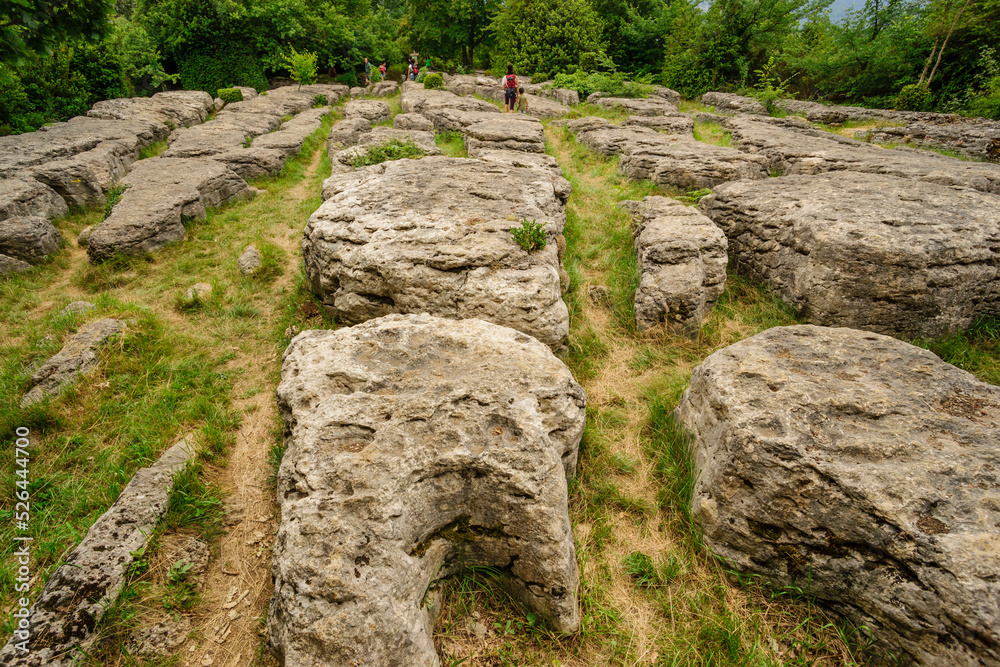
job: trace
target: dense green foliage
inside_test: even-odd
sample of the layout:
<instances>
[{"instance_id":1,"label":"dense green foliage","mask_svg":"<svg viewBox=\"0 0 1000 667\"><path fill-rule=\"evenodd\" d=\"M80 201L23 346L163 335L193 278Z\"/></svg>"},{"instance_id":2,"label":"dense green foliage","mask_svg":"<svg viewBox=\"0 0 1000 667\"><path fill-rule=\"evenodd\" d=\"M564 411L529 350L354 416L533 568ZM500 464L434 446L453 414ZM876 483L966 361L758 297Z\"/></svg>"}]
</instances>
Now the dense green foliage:
<instances>
[{"instance_id":1,"label":"dense green foliage","mask_svg":"<svg viewBox=\"0 0 1000 667\"><path fill-rule=\"evenodd\" d=\"M290 47L290 53L285 57L284 65L293 81L300 85L310 85L316 82L317 78L317 71L316 67L317 55L311 52L297 52L294 47Z\"/></svg>"},{"instance_id":2,"label":"dense green foliage","mask_svg":"<svg viewBox=\"0 0 1000 667\"><path fill-rule=\"evenodd\" d=\"M440 73L428 73L423 80L423 84L426 89L440 89L444 88L444 82Z\"/></svg>"},{"instance_id":3,"label":"dense green foliage","mask_svg":"<svg viewBox=\"0 0 1000 667\"><path fill-rule=\"evenodd\" d=\"M227 104L230 103L243 101L244 98L241 90L235 86L231 88L220 88L217 94L220 99Z\"/></svg>"},{"instance_id":4,"label":"dense green foliage","mask_svg":"<svg viewBox=\"0 0 1000 667\"><path fill-rule=\"evenodd\" d=\"M558 88L565 88L577 91L582 99L595 92L603 92L610 96L631 98L648 96L652 88L648 81L648 77L638 76L631 77L625 73L617 72L610 73L600 72L587 73L579 71L572 74L557 74L554 79L554 85Z\"/></svg>"},{"instance_id":5,"label":"dense green foliage","mask_svg":"<svg viewBox=\"0 0 1000 667\"><path fill-rule=\"evenodd\" d=\"M597 53L602 52L601 34L602 24L594 8L585 0L507 0L494 19L493 25L496 41L493 63L498 71L511 62L517 71L524 73L569 71L579 66L582 60L589 57L593 61Z\"/></svg>"},{"instance_id":6,"label":"dense green foliage","mask_svg":"<svg viewBox=\"0 0 1000 667\"><path fill-rule=\"evenodd\" d=\"M366 146L363 153L361 153L351 161L351 166L355 168L377 164L388 161L411 158L418 158L426 155L425 151L411 140L400 141L399 139L394 138L383 144Z\"/></svg>"}]
</instances>

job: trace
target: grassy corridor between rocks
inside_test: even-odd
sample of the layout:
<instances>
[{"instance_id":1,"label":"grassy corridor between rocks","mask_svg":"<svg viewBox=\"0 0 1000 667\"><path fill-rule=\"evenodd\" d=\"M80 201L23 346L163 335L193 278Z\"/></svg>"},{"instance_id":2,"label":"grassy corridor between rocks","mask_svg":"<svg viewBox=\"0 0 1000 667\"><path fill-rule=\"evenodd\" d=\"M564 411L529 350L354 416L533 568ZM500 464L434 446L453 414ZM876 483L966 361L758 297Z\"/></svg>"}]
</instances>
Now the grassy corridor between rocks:
<instances>
[{"instance_id":1,"label":"grassy corridor between rocks","mask_svg":"<svg viewBox=\"0 0 1000 667\"><path fill-rule=\"evenodd\" d=\"M276 522L272 475L274 451L280 446L282 430L273 399L289 324L303 328L328 326L305 286L298 243L306 220L319 205L321 182L331 169L323 145L332 120L329 116L297 157L290 160L279 175L252 183L267 193L210 211L206 219L187 222L187 239L150 256L92 264L74 241L81 229L101 221L102 211L79 212L55 223L68 243L49 264L0 284L0 432L9 443L17 426L30 426L33 438L30 468L31 530L35 547L30 597L36 597L48 576L115 499L138 468L150 465L168 447L187 434L203 448L198 461L176 479L168 511L145 553L138 558L119 602L108 611L99 627L101 639L87 665L181 664L174 658L136 658L133 630L165 621L181 623L184 659L192 664L235 665L265 664L261 632L270 596L270 556ZM57 399L26 410L17 407L35 365L57 352L77 324L104 316L127 319L127 333L98 352L100 366ZM5 622L12 607L16 561L12 556L14 476L13 448L0 449L0 606ZM166 556L166 546L193 535L208 543L212 561L198 582ZM239 273L236 259L251 242L262 252L262 267L250 278ZM97 308L83 316L57 314L68 302L90 300ZM189 301L184 294L196 281L213 285L211 297ZM4 624L4 642L13 627Z\"/></svg>"}]
</instances>

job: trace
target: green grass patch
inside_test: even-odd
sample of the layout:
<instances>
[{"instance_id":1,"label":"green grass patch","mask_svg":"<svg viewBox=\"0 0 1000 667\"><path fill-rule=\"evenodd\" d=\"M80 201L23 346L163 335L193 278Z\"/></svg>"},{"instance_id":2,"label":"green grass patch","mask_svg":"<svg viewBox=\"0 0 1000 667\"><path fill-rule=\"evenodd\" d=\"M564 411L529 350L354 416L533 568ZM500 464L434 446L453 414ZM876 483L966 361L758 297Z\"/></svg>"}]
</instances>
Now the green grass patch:
<instances>
[{"instance_id":1,"label":"green grass patch","mask_svg":"<svg viewBox=\"0 0 1000 667\"><path fill-rule=\"evenodd\" d=\"M694 138L699 141L720 146L727 147L731 145L732 139L730 133L723 128L719 123L713 122L705 122L696 120L694 126Z\"/></svg>"},{"instance_id":2,"label":"green grass patch","mask_svg":"<svg viewBox=\"0 0 1000 667\"><path fill-rule=\"evenodd\" d=\"M351 160L351 166L355 168L378 164L383 162L402 159L423 157L426 153L423 149L411 140L407 139L402 141L394 137L385 143L368 145L364 147L364 152Z\"/></svg>"},{"instance_id":3,"label":"green grass patch","mask_svg":"<svg viewBox=\"0 0 1000 667\"><path fill-rule=\"evenodd\" d=\"M460 132L454 131L447 131L445 132L437 132L435 136L435 142L445 156L450 157L459 157L464 158L468 157L464 142L464 138Z\"/></svg>"}]
</instances>

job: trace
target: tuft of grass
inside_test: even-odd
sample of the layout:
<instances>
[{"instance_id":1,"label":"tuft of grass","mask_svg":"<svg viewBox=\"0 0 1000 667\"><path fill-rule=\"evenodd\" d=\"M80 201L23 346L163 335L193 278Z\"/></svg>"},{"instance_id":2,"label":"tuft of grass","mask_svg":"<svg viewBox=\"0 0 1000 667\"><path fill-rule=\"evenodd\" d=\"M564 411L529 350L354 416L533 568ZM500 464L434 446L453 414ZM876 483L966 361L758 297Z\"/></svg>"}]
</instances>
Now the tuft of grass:
<instances>
[{"instance_id":1,"label":"tuft of grass","mask_svg":"<svg viewBox=\"0 0 1000 667\"><path fill-rule=\"evenodd\" d=\"M394 160L423 157L427 153L410 139L404 141L394 138L385 143L366 146L364 152L351 160L351 166L356 168Z\"/></svg>"},{"instance_id":2,"label":"tuft of grass","mask_svg":"<svg viewBox=\"0 0 1000 667\"><path fill-rule=\"evenodd\" d=\"M547 236L545 227L545 223L539 223L535 220L528 221L525 217L521 222L520 226L511 228L510 232L514 239L523 250L530 253L536 250L543 250L547 244Z\"/></svg>"},{"instance_id":3,"label":"tuft of grass","mask_svg":"<svg viewBox=\"0 0 1000 667\"><path fill-rule=\"evenodd\" d=\"M145 159L153 157L157 157L163 153L168 146L168 142L164 139L152 143L141 150L139 159Z\"/></svg>"},{"instance_id":4,"label":"tuft of grass","mask_svg":"<svg viewBox=\"0 0 1000 667\"><path fill-rule=\"evenodd\" d=\"M726 147L730 146L732 141L730 133L723 128L720 124L713 122L709 122L695 121L694 128L694 138L699 141L720 146Z\"/></svg>"},{"instance_id":5,"label":"tuft of grass","mask_svg":"<svg viewBox=\"0 0 1000 667\"><path fill-rule=\"evenodd\" d=\"M103 209L103 219L105 220L112 214L114 206L118 203L126 190L127 190L128 186L124 184L116 184L109 189L106 195L105 203Z\"/></svg>"},{"instance_id":6,"label":"tuft of grass","mask_svg":"<svg viewBox=\"0 0 1000 667\"><path fill-rule=\"evenodd\" d=\"M436 133L435 140L437 145L445 156L450 157L460 157L464 158L468 156L464 143L464 138L461 133L454 131L449 131L445 132L440 132Z\"/></svg>"}]
</instances>

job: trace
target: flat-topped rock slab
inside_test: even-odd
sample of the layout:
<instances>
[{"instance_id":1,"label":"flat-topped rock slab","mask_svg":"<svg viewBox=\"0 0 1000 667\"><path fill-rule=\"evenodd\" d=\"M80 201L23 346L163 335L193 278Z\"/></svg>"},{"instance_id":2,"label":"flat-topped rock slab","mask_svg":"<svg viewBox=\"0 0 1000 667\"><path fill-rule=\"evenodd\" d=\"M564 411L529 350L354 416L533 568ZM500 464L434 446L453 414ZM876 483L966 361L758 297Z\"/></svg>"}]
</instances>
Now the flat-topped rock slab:
<instances>
[{"instance_id":1,"label":"flat-topped rock slab","mask_svg":"<svg viewBox=\"0 0 1000 667\"><path fill-rule=\"evenodd\" d=\"M994 666L1000 664L1000 498L1000 389L942 361L931 352L885 336L850 329L798 326L773 328L710 355L696 370L674 416L693 434L692 453L697 472L691 508L701 526L706 544L733 569L758 576L774 585L808 587L810 596L857 627L865 626L896 655L918 666Z\"/></svg>"},{"instance_id":2,"label":"flat-topped rock slab","mask_svg":"<svg viewBox=\"0 0 1000 667\"><path fill-rule=\"evenodd\" d=\"M576 599L577 572L565 481L573 475L585 420L585 395L564 364L535 339L511 329L476 320L449 320L425 315L393 315L334 331L306 331L296 337L285 352L277 400L286 425L286 449L276 482L281 514L272 567L275 586L267 624L271 647L285 667L358 664L385 667L438 667L432 636L439 580L476 566L497 568L504 588L562 633L580 628Z\"/></svg>"},{"instance_id":3,"label":"flat-topped rock slab","mask_svg":"<svg viewBox=\"0 0 1000 667\"><path fill-rule=\"evenodd\" d=\"M678 108L671 102L666 99L658 97L644 98L632 98L602 97L596 100L596 105L606 109L618 109L626 112L631 115L644 116L658 116L678 113Z\"/></svg>"},{"instance_id":4,"label":"flat-topped rock slab","mask_svg":"<svg viewBox=\"0 0 1000 667\"><path fill-rule=\"evenodd\" d=\"M568 334L568 310L561 297L557 242L565 223L564 199L569 194L564 181L547 170L516 167L461 158L427 157L417 160L401 160L383 163L332 176L323 185L324 204L314 213L304 231L302 251L311 288L339 323L352 325L391 313L426 313L460 319L479 318L523 331L556 348L562 344ZM527 253L514 242L509 230L525 219L544 223L550 241L544 250Z\"/></svg>"},{"instance_id":5,"label":"flat-topped rock slab","mask_svg":"<svg viewBox=\"0 0 1000 667\"><path fill-rule=\"evenodd\" d=\"M724 121L723 125L731 134L734 146L741 150L766 157L771 169L787 175L812 174L842 170L894 176L913 180L974 189L1000 195L1000 165L959 160L924 151L890 150L838 135L817 130L786 126L773 122L761 122L746 116L738 116Z\"/></svg>"},{"instance_id":6,"label":"flat-topped rock slab","mask_svg":"<svg viewBox=\"0 0 1000 667\"><path fill-rule=\"evenodd\" d=\"M545 136L542 124L535 119L522 115L518 116L510 114L490 114L488 119L464 127L462 131L466 149L470 157L476 157L477 151L493 149L523 151L527 152L544 153Z\"/></svg>"},{"instance_id":7,"label":"flat-topped rock slab","mask_svg":"<svg viewBox=\"0 0 1000 667\"><path fill-rule=\"evenodd\" d=\"M127 188L107 219L94 227L88 239L87 250L90 260L99 261L108 259L116 254L134 255L154 251L184 238L185 232L183 223L185 218L197 219L206 217L206 207L219 205L233 200L252 196L254 192L242 178L222 163L209 159L187 159L158 157L137 162L122 182Z\"/></svg>"},{"instance_id":8,"label":"flat-topped rock slab","mask_svg":"<svg viewBox=\"0 0 1000 667\"><path fill-rule=\"evenodd\" d=\"M673 114L667 114L660 116L630 116L623 121L622 126L641 126L667 133L682 136L693 136L694 119L689 115L678 112Z\"/></svg>"},{"instance_id":9,"label":"flat-topped rock slab","mask_svg":"<svg viewBox=\"0 0 1000 667\"><path fill-rule=\"evenodd\" d=\"M946 335L969 327L977 316L1000 313L1000 198L982 193L874 174L844 171L812 176L791 176L760 181L740 181L721 185L699 203L702 210L726 232L735 267L755 279L766 282L776 294L814 323L863 329L905 337Z\"/></svg>"},{"instance_id":10,"label":"flat-topped rock slab","mask_svg":"<svg viewBox=\"0 0 1000 667\"><path fill-rule=\"evenodd\" d=\"M649 180L659 184L688 189L697 188L712 188L722 183L742 179L755 181L769 178L767 160L761 156L744 153L737 149L700 142L691 137L677 136L665 136L659 141L628 142L623 148L619 163L619 171L632 180Z\"/></svg>"},{"instance_id":11,"label":"flat-topped rock slab","mask_svg":"<svg viewBox=\"0 0 1000 667\"><path fill-rule=\"evenodd\" d=\"M96 102L87 113L87 117L114 120L149 120L175 126L190 126L204 122L212 109L214 102L210 95L203 91L165 91L146 97L120 98Z\"/></svg>"},{"instance_id":12,"label":"flat-topped rock slab","mask_svg":"<svg viewBox=\"0 0 1000 667\"><path fill-rule=\"evenodd\" d=\"M571 108L560 102L535 95L525 93L524 96L527 102L528 107L527 114L539 118L557 118L565 116L571 111Z\"/></svg>"},{"instance_id":13,"label":"flat-topped rock slab","mask_svg":"<svg viewBox=\"0 0 1000 667\"><path fill-rule=\"evenodd\" d=\"M727 240L721 229L696 209L666 197L652 196L639 201L625 201L618 204L633 214L633 235L641 277L635 296L635 314L636 328L641 331L660 325L675 333L696 336L701 324L724 290L728 263Z\"/></svg>"},{"instance_id":14,"label":"flat-topped rock slab","mask_svg":"<svg viewBox=\"0 0 1000 667\"><path fill-rule=\"evenodd\" d=\"M471 97L463 97L446 90L428 90L416 86L406 88L400 98L403 113L418 113L430 120L437 131L459 131L464 127L484 119L483 114L500 114L500 110L490 102Z\"/></svg>"},{"instance_id":15,"label":"flat-topped rock slab","mask_svg":"<svg viewBox=\"0 0 1000 667\"><path fill-rule=\"evenodd\" d=\"M387 102L372 100L352 100L347 102L344 108L344 112L345 118L359 117L365 119L371 123L376 124L391 120L391 110Z\"/></svg>"},{"instance_id":16,"label":"flat-topped rock slab","mask_svg":"<svg viewBox=\"0 0 1000 667\"><path fill-rule=\"evenodd\" d=\"M935 149L943 149L956 152L971 159L1000 161L1000 121L994 124L972 123L958 123L943 125L936 125L925 123L917 123L894 127L882 127L856 132L856 138L865 141L873 141L883 143L895 143Z\"/></svg>"},{"instance_id":17,"label":"flat-topped rock slab","mask_svg":"<svg viewBox=\"0 0 1000 667\"><path fill-rule=\"evenodd\" d=\"M64 200L53 190L44 184L30 179L5 178L0 180L0 253L6 260L0 270L0 275L26 270L30 264L38 263L58 249L61 237L50 220L68 214L68 208Z\"/></svg>"}]
</instances>

